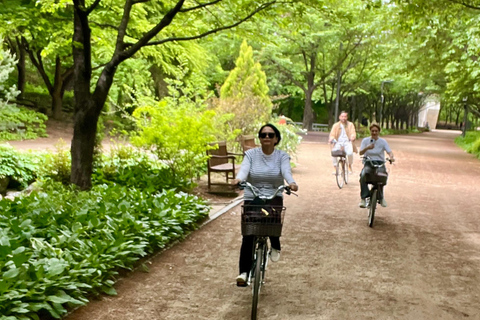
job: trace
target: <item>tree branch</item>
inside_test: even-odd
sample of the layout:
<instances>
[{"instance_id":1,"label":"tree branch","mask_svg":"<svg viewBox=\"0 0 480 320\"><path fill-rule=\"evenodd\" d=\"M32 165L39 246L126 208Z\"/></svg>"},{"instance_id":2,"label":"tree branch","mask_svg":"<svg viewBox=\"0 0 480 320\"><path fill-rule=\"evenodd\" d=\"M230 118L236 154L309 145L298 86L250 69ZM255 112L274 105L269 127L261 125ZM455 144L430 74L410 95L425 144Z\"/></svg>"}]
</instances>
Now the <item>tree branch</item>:
<instances>
[{"instance_id":1,"label":"tree branch","mask_svg":"<svg viewBox=\"0 0 480 320\"><path fill-rule=\"evenodd\" d=\"M29 56L32 63L34 65L41 76L50 94L52 94L53 90L53 85L52 85L48 76L44 68L42 58L40 51L36 52L33 51L29 46L29 44L25 37L22 36L21 39L23 45L25 49L25 50Z\"/></svg>"},{"instance_id":2,"label":"tree branch","mask_svg":"<svg viewBox=\"0 0 480 320\"><path fill-rule=\"evenodd\" d=\"M87 15L89 15L99 4L101 0L95 0L95 1L88 9L87 7L86 14Z\"/></svg>"},{"instance_id":3,"label":"tree branch","mask_svg":"<svg viewBox=\"0 0 480 320\"><path fill-rule=\"evenodd\" d=\"M218 3L224 0L216 0L211 2L203 4L200 4L197 6L189 8L182 9L179 11L183 13L207 7Z\"/></svg>"},{"instance_id":4,"label":"tree branch","mask_svg":"<svg viewBox=\"0 0 480 320\"><path fill-rule=\"evenodd\" d=\"M449 0L450 2L461 5L468 8L476 10L480 10L480 7L479 6L475 6L468 3L466 3L463 1L453 0Z\"/></svg>"},{"instance_id":5,"label":"tree branch","mask_svg":"<svg viewBox=\"0 0 480 320\"><path fill-rule=\"evenodd\" d=\"M144 35L141 39L131 46L130 45L128 50L122 52L120 59L114 64L118 64L122 61L131 57L132 56L143 47L150 45L149 41L154 37L162 30L172 23L172 21L176 15L181 9L183 5L185 0L179 0L175 6L165 15L159 23ZM122 42L122 45L125 46L125 43ZM160 43L168 42L164 41Z\"/></svg>"},{"instance_id":6,"label":"tree branch","mask_svg":"<svg viewBox=\"0 0 480 320\"><path fill-rule=\"evenodd\" d=\"M277 1L273 1L262 5L252 12L249 15L233 24L218 28L209 31L195 36L187 37L174 37L165 39L158 41L149 42L144 46L149 46L162 44L167 42L178 41L185 41L199 39L207 36L224 30L231 29L237 26L246 21L259 12L267 8Z\"/></svg>"},{"instance_id":7,"label":"tree branch","mask_svg":"<svg viewBox=\"0 0 480 320\"><path fill-rule=\"evenodd\" d=\"M118 28L117 39L116 44L115 53L117 53L121 52L124 48L124 38L126 34L126 30L130 19L131 10L133 5L133 0L126 0L122 17L120 24Z\"/></svg>"}]
</instances>

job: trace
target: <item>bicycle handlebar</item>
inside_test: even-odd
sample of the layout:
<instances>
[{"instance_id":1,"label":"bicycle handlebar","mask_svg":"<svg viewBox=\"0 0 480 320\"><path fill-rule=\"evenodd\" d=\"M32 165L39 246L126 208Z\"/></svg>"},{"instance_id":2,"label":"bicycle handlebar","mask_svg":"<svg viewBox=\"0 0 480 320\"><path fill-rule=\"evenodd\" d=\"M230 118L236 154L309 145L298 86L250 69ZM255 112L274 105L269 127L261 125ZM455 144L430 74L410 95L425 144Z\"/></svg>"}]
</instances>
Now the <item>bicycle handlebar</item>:
<instances>
[{"instance_id":1,"label":"bicycle handlebar","mask_svg":"<svg viewBox=\"0 0 480 320\"><path fill-rule=\"evenodd\" d=\"M260 194L260 190L247 181L244 181L237 184L237 186L242 190L247 187L251 190L255 197L257 197L263 200L271 200L277 196L277 194L284 192L288 195L294 194L292 195L298 196L297 194L292 191L290 187L286 185L282 185L277 188L275 192L271 197L261 196Z\"/></svg>"},{"instance_id":2,"label":"bicycle handlebar","mask_svg":"<svg viewBox=\"0 0 480 320\"><path fill-rule=\"evenodd\" d=\"M385 165L385 163L389 162L391 165L393 162L393 160L389 158L386 158L386 160L373 160L368 157L369 156L364 156L363 159L367 161L371 164L371 166L376 168L381 167ZM373 161L382 162L381 164L374 164Z\"/></svg>"}]
</instances>

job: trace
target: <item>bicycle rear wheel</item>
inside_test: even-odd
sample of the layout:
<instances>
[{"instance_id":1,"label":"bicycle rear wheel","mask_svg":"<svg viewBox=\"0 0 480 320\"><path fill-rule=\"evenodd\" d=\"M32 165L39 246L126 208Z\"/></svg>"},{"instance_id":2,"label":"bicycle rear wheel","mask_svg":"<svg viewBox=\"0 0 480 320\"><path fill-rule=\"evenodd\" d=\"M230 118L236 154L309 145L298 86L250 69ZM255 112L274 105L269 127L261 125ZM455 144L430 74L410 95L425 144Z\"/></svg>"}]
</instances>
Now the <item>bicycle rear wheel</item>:
<instances>
[{"instance_id":1,"label":"bicycle rear wheel","mask_svg":"<svg viewBox=\"0 0 480 320\"><path fill-rule=\"evenodd\" d=\"M369 227L373 227L374 220L376 207L377 203L377 189L373 189L375 190L372 190L370 200L368 222Z\"/></svg>"},{"instance_id":2,"label":"bicycle rear wheel","mask_svg":"<svg viewBox=\"0 0 480 320\"><path fill-rule=\"evenodd\" d=\"M342 188L344 184L345 170L345 163L344 161L340 159L337 164L336 169L336 179L337 185L340 189Z\"/></svg>"},{"instance_id":3,"label":"bicycle rear wheel","mask_svg":"<svg viewBox=\"0 0 480 320\"><path fill-rule=\"evenodd\" d=\"M256 256L254 276L254 281L252 291L252 303L251 320L257 320L257 310L259 294L261 283L263 277L262 272L262 267L264 256L265 244L259 244L256 251Z\"/></svg>"}]
</instances>

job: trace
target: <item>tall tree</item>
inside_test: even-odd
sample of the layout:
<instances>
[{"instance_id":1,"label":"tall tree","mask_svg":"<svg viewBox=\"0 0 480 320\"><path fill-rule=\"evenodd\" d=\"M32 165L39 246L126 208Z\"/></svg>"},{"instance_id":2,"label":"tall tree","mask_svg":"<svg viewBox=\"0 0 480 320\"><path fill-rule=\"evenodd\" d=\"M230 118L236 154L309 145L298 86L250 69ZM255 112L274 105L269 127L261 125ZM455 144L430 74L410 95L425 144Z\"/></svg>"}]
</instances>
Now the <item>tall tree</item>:
<instances>
[{"instance_id":1,"label":"tall tree","mask_svg":"<svg viewBox=\"0 0 480 320\"><path fill-rule=\"evenodd\" d=\"M24 85L23 77L25 69L24 53L26 53L42 79L48 92L52 99L51 106L51 115L56 119L62 118L63 96L73 76L73 64L70 40L72 36L71 19L72 10L57 10L57 3L40 6L36 6L40 1L28 0L23 0L19 2L7 1L0 8L0 19L10 22L0 27L0 33L4 32L10 39L10 46L16 49L19 58L18 63L19 76L18 83Z\"/></svg>"},{"instance_id":2,"label":"tall tree","mask_svg":"<svg viewBox=\"0 0 480 320\"><path fill-rule=\"evenodd\" d=\"M254 61L252 47L244 40L240 47L240 52L235 64L235 68L230 72L225 82L221 88L220 97L219 108L222 108L222 113L232 113L236 116L231 120L233 128L241 128L244 133L252 133L258 123L269 120L272 112L272 103L268 95L269 91L267 84L266 75L259 63Z\"/></svg>"},{"instance_id":3,"label":"tall tree","mask_svg":"<svg viewBox=\"0 0 480 320\"><path fill-rule=\"evenodd\" d=\"M102 1L73 0L74 10L73 54L74 60L74 94L75 98L74 119L74 132L71 149L72 161L72 169L71 182L83 189L91 188L91 178L94 146L97 123L113 81L118 66L126 60L132 57L144 47L164 44L168 42L195 40L220 31L232 28L249 19L259 12L271 6L274 2L240 1L215 0L211 2L200 3L182 0L162 2L156 1L136 1L132 0ZM104 65L96 83L92 85L92 31L90 18L108 16L111 21L106 27L116 29L115 48L111 57ZM155 23L149 25L140 25L135 23L139 17L148 16L148 21ZM47 0L38 0L43 3Z\"/></svg>"},{"instance_id":4,"label":"tall tree","mask_svg":"<svg viewBox=\"0 0 480 320\"><path fill-rule=\"evenodd\" d=\"M348 1L323 1L314 6L300 5L284 8L283 15L284 19L275 21L273 29L277 35L266 48L264 52L264 58L282 75L283 81L290 85L291 93L300 94L304 97L305 104L303 118L303 126L310 130L315 118L312 107L314 99L322 100L332 108L332 102L336 95L335 91L337 79L358 64L358 58L353 58L358 52L367 46L373 37L371 36L372 28L367 21L367 17L371 15L367 6L360 1Z\"/></svg>"}]
</instances>

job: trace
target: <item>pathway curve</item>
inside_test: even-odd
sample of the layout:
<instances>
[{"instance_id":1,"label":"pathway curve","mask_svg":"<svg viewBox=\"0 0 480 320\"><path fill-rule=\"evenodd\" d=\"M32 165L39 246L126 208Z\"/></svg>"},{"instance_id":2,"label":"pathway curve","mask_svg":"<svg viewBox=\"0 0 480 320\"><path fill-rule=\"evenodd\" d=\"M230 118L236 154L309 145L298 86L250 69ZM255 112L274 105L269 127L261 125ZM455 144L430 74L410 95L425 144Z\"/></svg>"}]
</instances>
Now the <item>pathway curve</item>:
<instances>
[{"instance_id":1,"label":"pathway curve","mask_svg":"<svg viewBox=\"0 0 480 320\"><path fill-rule=\"evenodd\" d=\"M336 186L332 172L329 149L322 134L311 135L302 143L294 175L300 187L299 196L286 198L287 213L282 240L282 258L277 264L270 264L266 285L262 288L259 306L259 319L337 320L392 319L480 319L480 201L480 162L458 148L452 141L458 133L436 131L417 135L386 137L397 157L397 165L391 166L390 179L386 192L389 208L379 208L374 228L367 227L367 210L356 207L359 201L359 186L356 180L361 165L357 155L354 166L355 177L342 191ZM116 286L118 297L103 296L69 315L68 320L93 320L250 319L251 288L237 288L234 282L237 272L238 252L241 238L239 226L239 208L236 207L192 234L183 242L148 260L149 272L137 271L120 280Z\"/></svg>"}]
</instances>

